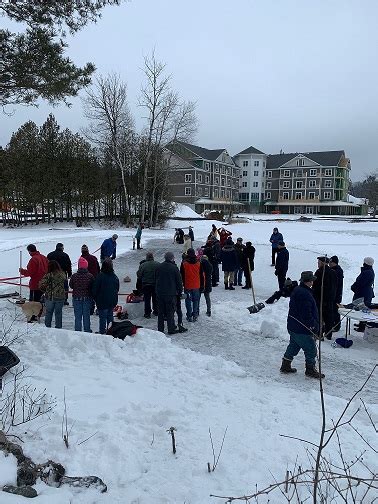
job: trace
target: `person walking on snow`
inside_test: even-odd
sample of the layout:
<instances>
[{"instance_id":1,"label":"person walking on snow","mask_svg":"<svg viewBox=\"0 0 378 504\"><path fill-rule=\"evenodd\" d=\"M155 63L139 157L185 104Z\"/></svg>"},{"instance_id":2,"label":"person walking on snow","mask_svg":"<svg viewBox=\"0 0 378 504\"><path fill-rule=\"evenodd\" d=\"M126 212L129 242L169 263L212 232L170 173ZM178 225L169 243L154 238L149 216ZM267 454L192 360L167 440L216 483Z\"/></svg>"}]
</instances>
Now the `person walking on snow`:
<instances>
[{"instance_id":1,"label":"person walking on snow","mask_svg":"<svg viewBox=\"0 0 378 504\"><path fill-rule=\"evenodd\" d=\"M102 263L106 258L109 258L113 260L116 259L116 251L118 235L113 233L112 237L104 240L101 246L101 247L100 259Z\"/></svg>"},{"instance_id":2,"label":"person walking on snow","mask_svg":"<svg viewBox=\"0 0 378 504\"><path fill-rule=\"evenodd\" d=\"M275 227L272 234L270 238L270 242L272 247L272 257L271 266L275 266L275 257L278 251L278 243L283 241L283 235L279 232L277 227Z\"/></svg>"},{"instance_id":3,"label":"person walking on snow","mask_svg":"<svg viewBox=\"0 0 378 504\"><path fill-rule=\"evenodd\" d=\"M48 259L43 255L39 252L34 244L29 244L27 247L27 251L31 257L26 268L19 268L19 272L26 277L30 277L29 286L30 292L29 297L29 301L35 301L39 302L42 296L42 292L39 288L39 283L48 270ZM36 317L33 316L35 321Z\"/></svg>"},{"instance_id":4,"label":"person walking on snow","mask_svg":"<svg viewBox=\"0 0 378 504\"><path fill-rule=\"evenodd\" d=\"M92 303L92 286L94 279L93 275L88 272L88 261L81 256L78 261L78 271L72 275L70 280L69 285L72 290L72 296L75 321L75 331L81 331L83 326L85 332L91 332L90 318L90 314Z\"/></svg>"},{"instance_id":5,"label":"person walking on snow","mask_svg":"<svg viewBox=\"0 0 378 504\"><path fill-rule=\"evenodd\" d=\"M194 249L190 248L180 267L180 271L186 296L185 301L187 318L188 322L197 322L199 314L200 294L204 286L204 278L202 265L195 255Z\"/></svg>"},{"instance_id":6,"label":"person walking on snow","mask_svg":"<svg viewBox=\"0 0 378 504\"><path fill-rule=\"evenodd\" d=\"M341 329L340 315L338 309L338 305L342 304L343 284L343 280L344 276L343 271L339 264L339 260L337 256L332 256L330 259L329 265L332 270L335 271L337 279L337 284L335 301L334 306L334 318L333 316L334 331L337 332Z\"/></svg>"},{"instance_id":7,"label":"person walking on snow","mask_svg":"<svg viewBox=\"0 0 378 504\"><path fill-rule=\"evenodd\" d=\"M137 228L137 230L135 236L136 241L137 245L137 249L140 250L141 248L140 243L141 245L141 240L142 232L144 228L144 224L142 223L140 223Z\"/></svg>"},{"instance_id":8,"label":"person walking on snow","mask_svg":"<svg viewBox=\"0 0 378 504\"><path fill-rule=\"evenodd\" d=\"M371 307L372 299L375 297L373 289L375 274L373 269L374 259L371 257L365 257L363 261L363 265L360 273L353 284L352 283L351 289L354 293L353 300L360 298L364 298L364 304L369 308ZM359 332L364 332L366 323L361 321L358 325L355 326L355 330Z\"/></svg>"},{"instance_id":9,"label":"person walking on snow","mask_svg":"<svg viewBox=\"0 0 378 504\"><path fill-rule=\"evenodd\" d=\"M232 238L228 237L224 247L222 248L220 257L222 265L222 270L224 273L224 282L226 290L235 290L233 286L234 272L238 266L238 262L237 255Z\"/></svg>"},{"instance_id":10,"label":"person walking on snow","mask_svg":"<svg viewBox=\"0 0 378 504\"><path fill-rule=\"evenodd\" d=\"M282 290L284 286L288 269L289 261L289 253L283 241L278 242L278 250L275 263L275 274L277 277L279 286L279 290Z\"/></svg>"},{"instance_id":11,"label":"person walking on snow","mask_svg":"<svg viewBox=\"0 0 378 504\"><path fill-rule=\"evenodd\" d=\"M112 260L108 258L104 260L101 268L101 272L97 275L93 282L92 289L92 294L97 306L99 321L99 334L106 334L107 329L112 322L113 324L113 308L118 304L119 280L114 271Z\"/></svg>"},{"instance_id":12,"label":"person walking on snow","mask_svg":"<svg viewBox=\"0 0 378 504\"><path fill-rule=\"evenodd\" d=\"M47 256L48 261L57 261L60 266L61 270L65 273L66 277L66 285L65 283L66 291L66 295L64 304L68 306L68 280L72 275L72 265L71 260L68 254L64 252L64 247L63 243L57 243L55 251L50 252Z\"/></svg>"},{"instance_id":13,"label":"person walking on snow","mask_svg":"<svg viewBox=\"0 0 378 504\"><path fill-rule=\"evenodd\" d=\"M242 286L243 268L243 254L245 246L243 244L243 239L241 238L237 238L237 241L235 245L235 249L237 253L238 265L238 266L234 272L234 281L233 286L239 285L237 286Z\"/></svg>"},{"instance_id":14,"label":"person walking on snow","mask_svg":"<svg viewBox=\"0 0 378 504\"><path fill-rule=\"evenodd\" d=\"M330 341L332 338L332 334L334 323L334 307L336 295L337 283L337 277L335 271L329 267L329 257L321 256L317 258L318 262L318 268L315 274L316 279L313 284L313 294L320 314L322 308L322 313L323 325L322 332Z\"/></svg>"},{"instance_id":15,"label":"person walking on snow","mask_svg":"<svg viewBox=\"0 0 378 504\"><path fill-rule=\"evenodd\" d=\"M189 226L189 229L188 234L192 242L193 245L194 239L194 234L192 226Z\"/></svg>"},{"instance_id":16,"label":"person walking on snow","mask_svg":"<svg viewBox=\"0 0 378 504\"><path fill-rule=\"evenodd\" d=\"M60 264L55 260L50 260L48 264L48 272L44 276L39 283L39 289L45 293L45 304L46 308L45 323L45 327L51 327L52 318L55 313L55 328L62 328L62 314L66 293L66 273L61 268Z\"/></svg>"},{"instance_id":17,"label":"person walking on snow","mask_svg":"<svg viewBox=\"0 0 378 504\"><path fill-rule=\"evenodd\" d=\"M306 364L305 375L310 377L319 379L321 374L316 370L316 363L317 349L314 336L319 331L319 316L317 307L311 290L313 283L316 278L311 271L305 271L301 273L300 285L293 290L290 300L287 322L287 327L290 337L290 342L283 357L280 371L283 373L295 373L298 369L290 367L293 359L301 349L304 351ZM324 373L320 377L324 378Z\"/></svg>"},{"instance_id":18,"label":"person walking on snow","mask_svg":"<svg viewBox=\"0 0 378 504\"><path fill-rule=\"evenodd\" d=\"M204 277L204 282L203 293L205 298L207 310L206 315L210 317L211 315L211 303L210 294L212 291L212 273L213 269L212 265L207 256L203 254L200 260L202 266Z\"/></svg>"},{"instance_id":19,"label":"person walking on snow","mask_svg":"<svg viewBox=\"0 0 378 504\"><path fill-rule=\"evenodd\" d=\"M245 286L242 287L242 289L250 289L252 284L251 279L251 272L254 271L254 267L255 249L251 242L246 242L246 245L243 251L243 255L242 262L245 279Z\"/></svg>"},{"instance_id":20,"label":"person walking on snow","mask_svg":"<svg viewBox=\"0 0 378 504\"><path fill-rule=\"evenodd\" d=\"M174 261L174 254L168 250L164 257L165 261L158 266L156 274L156 293L158 305L158 331L164 332L164 320L167 319L168 334L172 335L178 333L180 329L176 329L174 318L174 313L176 309L176 300L177 296L181 296L183 288L182 279L178 268Z\"/></svg>"},{"instance_id":21,"label":"person walking on snow","mask_svg":"<svg viewBox=\"0 0 378 504\"><path fill-rule=\"evenodd\" d=\"M155 315L159 314L157 305L155 285L156 285L156 273L159 266L158 262L154 260L153 252L147 252L145 261L141 263L137 272L137 278L141 280L142 289L144 297L144 318L151 318L151 311ZM151 308L151 299L152 301L152 311Z\"/></svg>"}]
</instances>

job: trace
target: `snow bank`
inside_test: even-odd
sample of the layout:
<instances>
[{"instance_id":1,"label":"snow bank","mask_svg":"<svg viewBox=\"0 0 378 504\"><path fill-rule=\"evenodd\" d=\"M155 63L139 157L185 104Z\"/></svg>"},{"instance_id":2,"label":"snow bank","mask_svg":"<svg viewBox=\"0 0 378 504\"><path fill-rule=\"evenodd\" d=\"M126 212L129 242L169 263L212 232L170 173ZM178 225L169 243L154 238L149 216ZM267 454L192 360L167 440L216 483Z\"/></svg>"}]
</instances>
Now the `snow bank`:
<instances>
[{"instance_id":1,"label":"snow bank","mask_svg":"<svg viewBox=\"0 0 378 504\"><path fill-rule=\"evenodd\" d=\"M190 219L191 218L198 218L202 217L198 214L188 206L183 204L177 203L176 204L176 205L174 213L172 217L171 216L172 219L177 218L186 218Z\"/></svg>"}]
</instances>

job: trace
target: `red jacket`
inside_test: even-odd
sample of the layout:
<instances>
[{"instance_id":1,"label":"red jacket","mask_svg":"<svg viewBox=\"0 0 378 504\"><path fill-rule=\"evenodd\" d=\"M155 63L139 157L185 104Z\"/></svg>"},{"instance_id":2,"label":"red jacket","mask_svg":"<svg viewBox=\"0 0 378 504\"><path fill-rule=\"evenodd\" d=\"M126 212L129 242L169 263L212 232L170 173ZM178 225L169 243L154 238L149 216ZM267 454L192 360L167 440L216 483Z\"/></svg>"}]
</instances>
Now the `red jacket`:
<instances>
[{"instance_id":1,"label":"red jacket","mask_svg":"<svg viewBox=\"0 0 378 504\"><path fill-rule=\"evenodd\" d=\"M204 277L203 273L202 264L195 258L187 258L182 262L180 270L184 286L184 290L202 289L204 286Z\"/></svg>"},{"instance_id":2,"label":"red jacket","mask_svg":"<svg viewBox=\"0 0 378 504\"><path fill-rule=\"evenodd\" d=\"M30 253L31 257L29 261L26 269L21 268L21 274L30 277L29 286L30 290L39 290L39 282L47 272L48 268L48 259L38 251Z\"/></svg>"},{"instance_id":3,"label":"red jacket","mask_svg":"<svg viewBox=\"0 0 378 504\"><path fill-rule=\"evenodd\" d=\"M219 234L219 239L221 248L223 248L228 237L232 235L232 232L225 230L218 230Z\"/></svg>"},{"instance_id":4,"label":"red jacket","mask_svg":"<svg viewBox=\"0 0 378 504\"><path fill-rule=\"evenodd\" d=\"M83 251L82 250L81 256L87 260L88 264L88 272L92 274L94 278L95 277L99 274L100 270L100 267L97 259L96 256L89 254L89 252Z\"/></svg>"}]
</instances>

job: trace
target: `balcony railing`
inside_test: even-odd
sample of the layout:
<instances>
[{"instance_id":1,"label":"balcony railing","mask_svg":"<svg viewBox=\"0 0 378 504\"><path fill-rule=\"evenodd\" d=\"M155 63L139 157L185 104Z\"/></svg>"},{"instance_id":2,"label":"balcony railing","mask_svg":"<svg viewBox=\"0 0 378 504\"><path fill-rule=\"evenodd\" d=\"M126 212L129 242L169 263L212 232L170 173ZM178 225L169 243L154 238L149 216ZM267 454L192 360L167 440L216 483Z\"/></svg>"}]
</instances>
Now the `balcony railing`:
<instances>
[{"instance_id":1,"label":"balcony railing","mask_svg":"<svg viewBox=\"0 0 378 504\"><path fill-rule=\"evenodd\" d=\"M287 199L282 197L279 197L278 200L280 202L298 202L298 204L306 203L311 202L319 202L321 198L317 197L313 198L309 199L310 198L304 198L300 199L292 198Z\"/></svg>"}]
</instances>

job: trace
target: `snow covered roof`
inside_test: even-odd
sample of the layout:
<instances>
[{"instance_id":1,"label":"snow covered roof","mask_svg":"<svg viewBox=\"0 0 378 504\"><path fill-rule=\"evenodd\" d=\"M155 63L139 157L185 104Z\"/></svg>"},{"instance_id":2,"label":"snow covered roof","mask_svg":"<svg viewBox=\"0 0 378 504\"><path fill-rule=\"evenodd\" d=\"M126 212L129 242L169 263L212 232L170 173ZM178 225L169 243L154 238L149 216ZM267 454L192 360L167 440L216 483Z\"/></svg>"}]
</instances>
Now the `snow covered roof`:
<instances>
[{"instance_id":1,"label":"snow covered roof","mask_svg":"<svg viewBox=\"0 0 378 504\"><path fill-rule=\"evenodd\" d=\"M348 202L357 204L358 205L368 205L368 199L366 198L362 198L356 197L352 195L348 194L347 196L348 200Z\"/></svg>"},{"instance_id":2,"label":"snow covered roof","mask_svg":"<svg viewBox=\"0 0 378 504\"><path fill-rule=\"evenodd\" d=\"M309 206L322 206L345 207L358 207L361 205L354 203L342 201L330 201L326 202L326 201L321 202L315 201L316 202L311 202L307 200L297 200L295 201L282 201L278 202L270 201L265 203L265 206L304 206L302 205Z\"/></svg>"},{"instance_id":3,"label":"snow covered roof","mask_svg":"<svg viewBox=\"0 0 378 504\"><path fill-rule=\"evenodd\" d=\"M217 200L203 198L195 201L196 204L219 204L226 205L235 204L242 205L244 204L238 201L237 201L223 200L215 199Z\"/></svg>"}]
</instances>

